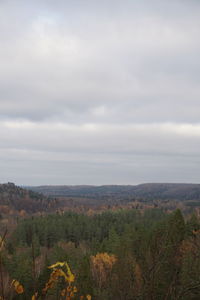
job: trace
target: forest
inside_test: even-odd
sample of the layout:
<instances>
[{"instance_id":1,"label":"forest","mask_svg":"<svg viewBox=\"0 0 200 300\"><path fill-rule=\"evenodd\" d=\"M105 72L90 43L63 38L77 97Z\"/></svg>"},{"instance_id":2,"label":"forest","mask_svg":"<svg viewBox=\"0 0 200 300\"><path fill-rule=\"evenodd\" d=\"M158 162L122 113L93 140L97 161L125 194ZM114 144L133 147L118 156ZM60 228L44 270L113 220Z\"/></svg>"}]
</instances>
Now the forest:
<instances>
[{"instance_id":1,"label":"forest","mask_svg":"<svg viewBox=\"0 0 200 300\"><path fill-rule=\"evenodd\" d=\"M1 299L67 299L126 300L139 299L143 300L164 299L199 299L200 291L200 219L197 213L183 214L179 208L170 213L158 208L147 209L143 210L122 208L117 210L112 209L99 213L77 213L72 211L60 212L22 217L16 216L15 223L9 230L9 225L1 220L0 261L0 283Z\"/></svg>"}]
</instances>

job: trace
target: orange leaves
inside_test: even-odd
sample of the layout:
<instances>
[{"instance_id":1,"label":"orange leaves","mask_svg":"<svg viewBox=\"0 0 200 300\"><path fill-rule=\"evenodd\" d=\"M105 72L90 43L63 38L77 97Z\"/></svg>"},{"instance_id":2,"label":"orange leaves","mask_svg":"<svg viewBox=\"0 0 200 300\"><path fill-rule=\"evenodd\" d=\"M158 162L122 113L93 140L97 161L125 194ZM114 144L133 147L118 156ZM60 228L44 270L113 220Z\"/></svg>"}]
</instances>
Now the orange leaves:
<instances>
[{"instance_id":1,"label":"orange leaves","mask_svg":"<svg viewBox=\"0 0 200 300\"><path fill-rule=\"evenodd\" d=\"M74 274L72 273L70 268L67 262L57 262L48 268L53 269L50 275L50 277L48 281L42 291L43 296L47 296L48 291L56 286L56 285L59 281L59 279L63 279L59 283L64 283L64 287L63 288L60 292L60 299L67 300L71 300L76 296L77 290L76 286L72 286L72 282L74 282L75 278ZM11 285L14 289L17 294L23 294L24 292L24 288L20 282L14 279L11 284ZM38 292L36 292L31 298L31 300L37 300L38 298ZM91 300L91 295L86 295L88 296L81 296L82 298L81 299ZM0 296L0 300L4 300L5 299Z\"/></svg>"},{"instance_id":2,"label":"orange leaves","mask_svg":"<svg viewBox=\"0 0 200 300\"><path fill-rule=\"evenodd\" d=\"M77 292L77 288L74 286L73 288L71 285L73 281L74 283L75 277L73 273L72 273L70 268L67 262L58 262L54 264L50 266L49 265L49 269L53 269L52 274L51 272L49 280L46 284L45 287L42 292L45 294L49 291L48 290L54 287L57 282L58 284L59 279L64 279L65 285L66 285L64 289L61 290L60 295L63 298L61 299L70 300L75 297L75 293Z\"/></svg>"},{"instance_id":3,"label":"orange leaves","mask_svg":"<svg viewBox=\"0 0 200 300\"><path fill-rule=\"evenodd\" d=\"M60 274L59 272L58 276L63 276L67 282L74 282L75 278L71 271L71 270L67 262L57 262L57 263L50 266L48 267L51 269L55 269L57 271L59 270ZM57 268L59 267L65 267L67 271L68 272L64 272L60 269L56 269Z\"/></svg>"},{"instance_id":4,"label":"orange leaves","mask_svg":"<svg viewBox=\"0 0 200 300\"><path fill-rule=\"evenodd\" d=\"M36 293L32 296L31 300L36 300L37 298L38 293Z\"/></svg>"},{"instance_id":5,"label":"orange leaves","mask_svg":"<svg viewBox=\"0 0 200 300\"><path fill-rule=\"evenodd\" d=\"M23 287L19 282L20 281L14 280L13 280L11 284L11 286L13 286L15 291L16 291L17 294L22 294L24 292L24 288Z\"/></svg>"},{"instance_id":6,"label":"orange leaves","mask_svg":"<svg viewBox=\"0 0 200 300\"><path fill-rule=\"evenodd\" d=\"M104 268L111 269L113 265L116 261L116 257L114 255L110 255L107 253L100 253L96 254L96 256L91 256L91 259L92 263L95 267L100 269Z\"/></svg>"},{"instance_id":7,"label":"orange leaves","mask_svg":"<svg viewBox=\"0 0 200 300\"><path fill-rule=\"evenodd\" d=\"M91 262L92 274L94 278L97 282L100 288L101 286L105 284L111 271L113 266L116 261L116 257L114 255L110 255L107 253L99 253L95 256L91 256Z\"/></svg>"},{"instance_id":8,"label":"orange leaves","mask_svg":"<svg viewBox=\"0 0 200 300\"><path fill-rule=\"evenodd\" d=\"M66 297L66 299L70 299L75 297L75 293L77 292L77 288L74 286L75 287L69 286L68 287L62 290L60 294L62 297Z\"/></svg>"},{"instance_id":9,"label":"orange leaves","mask_svg":"<svg viewBox=\"0 0 200 300\"><path fill-rule=\"evenodd\" d=\"M86 297L82 296L80 296L80 300L85 300L83 299L90 300L92 299L91 295L87 294L89 295L86 295Z\"/></svg>"}]
</instances>

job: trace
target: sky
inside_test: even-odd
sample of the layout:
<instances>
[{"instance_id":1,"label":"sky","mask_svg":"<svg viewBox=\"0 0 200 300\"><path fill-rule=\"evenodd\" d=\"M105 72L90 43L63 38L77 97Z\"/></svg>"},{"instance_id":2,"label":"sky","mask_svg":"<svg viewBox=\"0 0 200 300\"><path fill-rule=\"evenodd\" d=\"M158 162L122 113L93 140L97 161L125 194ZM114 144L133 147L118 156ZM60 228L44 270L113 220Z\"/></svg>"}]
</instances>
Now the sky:
<instances>
[{"instance_id":1,"label":"sky","mask_svg":"<svg viewBox=\"0 0 200 300\"><path fill-rule=\"evenodd\" d=\"M68 185L87 184L136 184L148 182L176 182L199 183L200 177L200 86L200 0L194 0L114 0L33 0L0 0L0 182L13 182L20 185L64 184Z\"/></svg>"}]
</instances>

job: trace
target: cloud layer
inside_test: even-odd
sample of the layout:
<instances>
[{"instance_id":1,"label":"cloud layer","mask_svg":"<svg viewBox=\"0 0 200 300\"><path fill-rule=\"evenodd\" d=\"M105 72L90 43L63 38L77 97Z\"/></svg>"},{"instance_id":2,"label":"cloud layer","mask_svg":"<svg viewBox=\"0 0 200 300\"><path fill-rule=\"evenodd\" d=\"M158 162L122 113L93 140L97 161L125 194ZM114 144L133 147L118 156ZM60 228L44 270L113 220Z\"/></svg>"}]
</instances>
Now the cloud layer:
<instances>
[{"instance_id":1,"label":"cloud layer","mask_svg":"<svg viewBox=\"0 0 200 300\"><path fill-rule=\"evenodd\" d=\"M200 144L200 64L199 60L200 2L195 0L187 1L176 0L172 1L128 1L53 1L15 1L8 0L0 2L0 164L1 172L0 181L14 181L19 184L132 184L142 182L198 182L200 174L198 166L200 158L198 151Z\"/></svg>"}]
</instances>

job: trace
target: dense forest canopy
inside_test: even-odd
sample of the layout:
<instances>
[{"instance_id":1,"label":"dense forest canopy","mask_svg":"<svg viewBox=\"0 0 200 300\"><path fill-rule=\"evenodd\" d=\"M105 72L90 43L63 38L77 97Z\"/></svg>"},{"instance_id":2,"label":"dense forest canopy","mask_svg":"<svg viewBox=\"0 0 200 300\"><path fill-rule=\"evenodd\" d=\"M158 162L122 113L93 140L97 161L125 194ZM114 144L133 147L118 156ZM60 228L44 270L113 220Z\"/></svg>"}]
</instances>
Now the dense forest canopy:
<instances>
[{"instance_id":1,"label":"dense forest canopy","mask_svg":"<svg viewBox=\"0 0 200 300\"><path fill-rule=\"evenodd\" d=\"M114 201L114 197L109 191L111 187L107 187L107 197L102 186L102 204L96 205L101 198L97 193L95 198L86 196L82 198L80 194L73 197L54 197L18 187L11 183L0 185L0 203L1 207L0 230L0 291L2 299L64 299L129 300L138 299L145 300L164 299L169 300L174 299L199 299L200 291L200 259L199 255L200 239L200 221L198 205L192 206L187 205L187 197L177 201L165 200L153 200L145 198L129 199L125 200L120 198L122 191L121 187L112 186L112 192L117 190L118 196ZM124 187L124 193L129 187ZM198 198L192 200L198 203ZM106 200L112 199L106 204Z\"/></svg>"},{"instance_id":2,"label":"dense forest canopy","mask_svg":"<svg viewBox=\"0 0 200 300\"><path fill-rule=\"evenodd\" d=\"M14 230L8 237L5 246L1 251L4 279L4 292L7 298L12 294L13 299L31 299L31 295L37 290L38 299L42 299L44 287L50 276L50 270L48 266L58 261L67 261L75 275L75 283L77 288L76 299L80 299L81 296L91 295L92 299L195 299L199 299L200 291L200 279L199 275L200 267L199 249L200 243L200 220L195 214L185 219L179 209L170 214L165 213L159 209L152 209L141 212L135 209L125 210L109 211L99 214L90 216L71 212L21 219ZM24 289L24 293L19 295L10 290L8 283L13 278L20 282ZM49 290L46 299L57 299L57 293L62 290L64 283L60 280L59 285Z\"/></svg>"}]
</instances>

